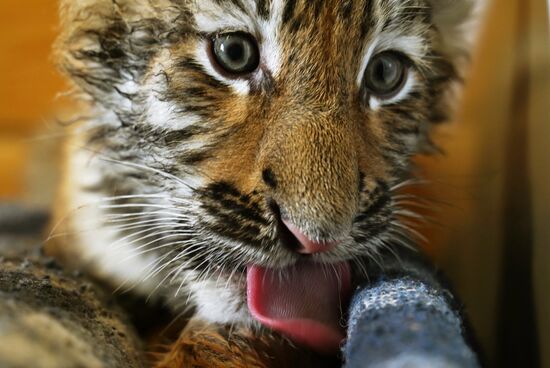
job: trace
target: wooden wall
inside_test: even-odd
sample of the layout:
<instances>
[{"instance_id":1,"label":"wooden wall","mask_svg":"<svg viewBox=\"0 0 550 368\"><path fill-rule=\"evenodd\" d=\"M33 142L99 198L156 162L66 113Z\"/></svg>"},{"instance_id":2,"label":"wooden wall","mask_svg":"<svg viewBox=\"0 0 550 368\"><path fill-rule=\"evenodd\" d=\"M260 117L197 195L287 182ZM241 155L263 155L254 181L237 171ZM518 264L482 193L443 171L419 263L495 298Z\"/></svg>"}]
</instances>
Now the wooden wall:
<instances>
[{"instance_id":1,"label":"wooden wall","mask_svg":"<svg viewBox=\"0 0 550 368\"><path fill-rule=\"evenodd\" d=\"M17 0L0 0L0 199L34 198L36 196L29 192L36 186L36 180L44 175L48 175L51 169L44 170L44 166L35 165L30 161L49 144L44 137L53 131L47 127L52 127L54 98L63 88L62 80L53 67L49 60L51 45L56 35L57 11L57 2L53 0L28 0L23 3ZM54 158L42 157L46 164Z\"/></svg>"},{"instance_id":2,"label":"wooden wall","mask_svg":"<svg viewBox=\"0 0 550 368\"><path fill-rule=\"evenodd\" d=\"M529 136L529 169L532 188L533 244L535 300L538 320L537 327L540 336L541 366L545 368L550 368L550 225L550 156L549 151L550 141L550 2L548 0L546 12L549 16L545 23L545 10L542 2L532 5L530 11L532 22L528 25L531 36L529 56L532 72L532 82L529 87L530 100L528 115L530 123Z\"/></svg>"}]
</instances>

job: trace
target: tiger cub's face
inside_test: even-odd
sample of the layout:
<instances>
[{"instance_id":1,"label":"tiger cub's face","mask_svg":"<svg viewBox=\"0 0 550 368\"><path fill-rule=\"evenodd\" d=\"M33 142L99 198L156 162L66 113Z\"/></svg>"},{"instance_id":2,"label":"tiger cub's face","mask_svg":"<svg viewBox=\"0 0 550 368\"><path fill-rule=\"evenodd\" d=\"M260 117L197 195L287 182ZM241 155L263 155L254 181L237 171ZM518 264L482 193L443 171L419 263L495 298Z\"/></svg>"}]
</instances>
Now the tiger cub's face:
<instances>
[{"instance_id":1,"label":"tiger cub's face","mask_svg":"<svg viewBox=\"0 0 550 368\"><path fill-rule=\"evenodd\" d=\"M378 252L380 248L403 243L406 235L397 215L399 206L394 192L406 178L409 159L416 153L430 149L429 126L446 118L448 90L458 77L457 66L466 48L462 27L471 5L467 0L195 0L121 1L89 0L63 3L64 30L58 44L61 64L91 103L96 116L75 130L79 144L70 154L66 184L68 205L79 208L70 220L83 254L105 272L137 284L150 284L195 307L199 316L216 323L260 323L320 351L334 351L343 336L340 321L341 304L349 295L354 278L364 266L361 260ZM91 220L98 227L95 233L80 231Z\"/></svg>"}]
</instances>

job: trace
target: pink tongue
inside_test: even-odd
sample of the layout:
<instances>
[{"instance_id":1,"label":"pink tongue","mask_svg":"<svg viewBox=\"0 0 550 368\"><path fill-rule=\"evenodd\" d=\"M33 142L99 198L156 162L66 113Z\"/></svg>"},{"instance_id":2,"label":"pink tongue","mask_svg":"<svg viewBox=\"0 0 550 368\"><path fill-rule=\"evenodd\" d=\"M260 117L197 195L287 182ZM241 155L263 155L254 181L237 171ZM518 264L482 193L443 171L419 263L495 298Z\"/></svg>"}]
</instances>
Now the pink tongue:
<instances>
[{"instance_id":1,"label":"pink tongue","mask_svg":"<svg viewBox=\"0 0 550 368\"><path fill-rule=\"evenodd\" d=\"M268 269L253 265L248 267L247 278L248 306L253 317L265 325L285 335L298 343L309 347L321 353L330 354L336 353L345 335L343 324L342 310L346 308L349 301L350 291L350 271L348 263L342 263L329 266L317 264L310 262L301 262L289 269Z\"/></svg>"}]
</instances>

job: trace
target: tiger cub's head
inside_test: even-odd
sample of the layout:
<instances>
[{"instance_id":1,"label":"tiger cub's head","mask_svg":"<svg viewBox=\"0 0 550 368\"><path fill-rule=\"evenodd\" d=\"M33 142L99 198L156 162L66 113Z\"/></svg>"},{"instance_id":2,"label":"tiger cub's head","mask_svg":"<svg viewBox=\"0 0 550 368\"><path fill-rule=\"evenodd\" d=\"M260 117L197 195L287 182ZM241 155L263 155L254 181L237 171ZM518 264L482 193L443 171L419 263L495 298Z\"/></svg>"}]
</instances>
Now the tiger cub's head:
<instances>
[{"instance_id":1,"label":"tiger cub's head","mask_svg":"<svg viewBox=\"0 0 550 368\"><path fill-rule=\"evenodd\" d=\"M363 257L374 254L382 247L402 243L405 229L397 217L398 203L393 190L406 180L410 158L418 152L431 150L429 135L431 126L447 118L452 87L461 77L461 65L467 57L468 42L465 28L473 3L468 0L102 0L64 1L62 5L63 31L58 43L59 62L92 106L95 115L77 131L86 149L95 153L89 162L73 161L71 185L79 187L79 178L93 171L94 185L80 185L79 191L103 196L102 221L116 234L112 241L136 252L134 256L146 259L138 272L144 279L156 278L163 288L186 291L201 317L221 323L254 320L321 351L330 351L340 342L339 311Z\"/></svg>"}]
</instances>

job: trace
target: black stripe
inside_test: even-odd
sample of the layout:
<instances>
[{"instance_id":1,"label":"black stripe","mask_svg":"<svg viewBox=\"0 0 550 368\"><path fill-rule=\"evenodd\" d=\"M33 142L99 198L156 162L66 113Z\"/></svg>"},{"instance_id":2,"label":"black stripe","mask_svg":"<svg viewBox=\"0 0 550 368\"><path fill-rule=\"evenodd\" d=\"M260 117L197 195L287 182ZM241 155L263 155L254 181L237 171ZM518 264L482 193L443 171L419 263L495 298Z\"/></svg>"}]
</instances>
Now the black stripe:
<instances>
[{"instance_id":1,"label":"black stripe","mask_svg":"<svg viewBox=\"0 0 550 368\"><path fill-rule=\"evenodd\" d=\"M269 223L261 214L261 213L252 207L248 207L234 200L230 199L220 199L215 205L211 204L203 204L202 207L211 215L215 217L221 216L223 211L230 213L234 219L237 216L246 220L251 221L263 225L269 225Z\"/></svg>"},{"instance_id":2,"label":"black stripe","mask_svg":"<svg viewBox=\"0 0 550 368\"><path fill-rule=\"evenodd\" d=\"M363 172L359 172L359 180L358 187L359 193L363 193L365 189L365 182L366 176Z\"/></svg>"},{"instance_id":3,"label":"black stripe","mask_svg":"<svg viewBox=\"0 0 550 368\"><path fill-rule=\"evenodd\" d=\"M364 0L363 7L361 29L361 36L362 38L366 37L371 30L375 28L375 24L373 10L373 0Z\"/></svg>"},{"instance_id":4,"label":"black stripe","mask_svg":"<svg viewBox=\"0 0 550 368\"><path fill-rule=\"evenodd\" d=\"M176 67L186 71L192 71L200 74L202 78L196 81L196 83L204 83L206 86L220 89L225 87L227 90L227 86L223 84L214 78L209 75L200 64L191 58L183 58L176 63Z\"/></svg>"},{"instance_id":5,"label":"black stripe","mask_svg":"<svg viewBox=\"0 0 550 368\"><path fill-rule=\"evenodd\" d=\"M195 86L197 87L189 87L184 89L183 92L184 93L187 95L194 97L207 97L208 95L208 90L205 88Z\"/></svg>"},{"instance_id":6,"label":"black stripe","mask_svg":"<svg viewBox=\"0 0 550 368\"><path fill-rule=\"evenodd\" d=\"M202 194L213 199L218 200L225 198L225 195L228 195L236 197L240 197L241 193L231 184L227 182L216 182L209 185L203 190L202 189Z\"/></svg>"},{"instance_id":7,"label":"black stripe","mask_svg":"<svg viewBox=\"0 0 550 368\"><path fill-rule=\"evenodd\" d=\"M404 157L409 153L407 149L399 142L391 142L398 146L399 147L384 146L383 148L383 152L382 156L391 158L393 161L393 156L390 155L392 155Z\"/></svg>"},{"instance_id":8,"label":"black stripe","mask_svg":"<svg viewBox=\"0 0 550 368\"><path fill-rule=\"evenodd\" d=\"M283 11L283 16L282 20L283 24L285 24L289 22L294 16L295 9L296 5L296 0L287 0Z\"/></svg>"},{"instance_id":9,"label":"black stripe","mask_svg":"<svg viewBox=\"0 0 550 368\"><path fill-rule=\"evenodd\" d=\"M350 19L352 14L353 6L353 1L351 0L345 0L341 2L339 9L339 14L342 19L346 21Z\"/></svg>"},{"instance_id":10,"label":"black stripe","mask_svg":"<svg viewBox=\"0 0 550 368\"><path fill-rule=\"evenodd\" d=\"M220 205L224 206L224 209L229 210L242 217L264 225L269 225L268 221L257 211L238 202L230 199L224 199L220 201Z\"/></svg>"},{"instance_id":11,"label":"black stripe","mask_svg":"<svg viewBox=\"0 0 550 368\"><path fill-rule=\"evenodd\" d=\"M205 71L201 65L191 58L184 58L176 63L176 67L188 70L193 70L202 73Z\"/></svg>"},{"instance_id":12,"label":"black stripe","mask_svg":"<svg viewBox=\"0 0 550 368\"><path fill-rule=\"evenodd\" d=\"M259 236L260 232L258 228L252 226L239 224L234 218L228 215L222 215L219 220L223 220L223 223L211 224L207 224L203 225L205 229L232 240L255 247L260 247L264 244L260 239L252 237L253 233Z\"/></svg>"},{"instance_id":13,"label":"black stripe","mask_svg":"<svg viewBox=\"0 0 550 368\"><path fill-rule=\"evenodd\" d=\"M393 113L396 114L400 115L400 120L411 121L416 121L414 122L421 120L421 116L419 116L418 111L419 110L413 110L409 107L404 106L400 105L390 105L392 106L388 106L388 110ZM393 120L388 123L394 124ZM404 101L407 102L407 100Z\"/></svg>"},{"instance_id":14,"label":"black stripe","mask_svg":"<svg viewBox=\"0 0 550 368\"><path fill-rule=\"evenodd\" d=\"M211 155L210 150L206 150L202 151L190 152L184 154L180 157L178 161L183 165L196 165L208 159L212 158L212 153Z\"/></svg>"},{"instance_id":15,"label":"black stripe","mask_svg":"<svg viewBox=\"0 0 550 368\"><path fill-rule=\"evenodd\" d=\"M377 178L376 181L377 186L376 191L378 193L387 193L389 190L389 186L387 182L380 178Z\"/></svg>"},{"instance_id":16,"label":"black stripe","mask_svg":"<svg viewBox=\"0 0 550 368\"><path fill-rule=\"evenodd\" d=\"M324 0L308 0L312 2L313 2L313 7L314 11L313 16L313 21L316 22L319 20L321 14L322 8L324 4Z\"/></svg>"},{"instance_id":17,"label":"black stripe","mask_svg":"<svg viewBox=\"0 0 550 368\"><path fill-rule=\"evenodd\" d=\"M190 126L184 129L166 132L163 136L158 139L162 139L165 145L177 145L188 140L192 138L196 135L205 133L208 130L203 127L199 126Z\"/></svg>"},{"instance_id":18,"label":"black stripe","mask_svg":"<svg viewBox=\"0 0 550 368\"><path fill-rule=\"evenodd\" d=\"M265 19L269 19L270 15L270 9L271 1L269 0L257 0L257 11L259 16Z\"/></svg>"},{"instance_id":19,"label":"black stripe","mask_svg":"<svg viewBox=\"0 0 550 368\"><path fill-rule=\"evenodd\" d=\"M415 136L420 134L420 127L418 126L412 126L414 127L409 127L393 128L392 132L390 133L397 139L401 138L397 136L402 135L415 135Z\"/></svg>"},{"instance_id":20,"label":"black stripe","mask_svg":"<svg viewBox=\"0 0 550 368\"><path fill-rule=\"evenodd\" d=\"M303 23L303 19L301 17L297 17L291 22L290 27L290 33L297 33L302 27Z\"/></svg>"},{"instance_id":21,"label":"black stripe","mask_svg":"<svg viewBox=\"0 0 550 368\"><path fill-rule=\"evenodd\" d=\"M185 105L184 109L182 109L186 112L195 113L199 115L204 116L208 115L208 113L212 113L216 111L218 111L214 109L215 105L212 103L200 103L200 101L198 105L188 105L190 104Z\"/></svg>"},{"instance_id":22,"label":"black stripe","mask_svg":"<svg viewBox=\"0 0 550 368\"><path fill-rule=\"evenodd\" d=\"M391 201L391 196L384 194L379 197L370 205L366 211L364 211L360 214L354 219L354 223L358 224L363 222L369 219L373 216L377 214L385 208Z\"/></svg>"}]
</instances>

